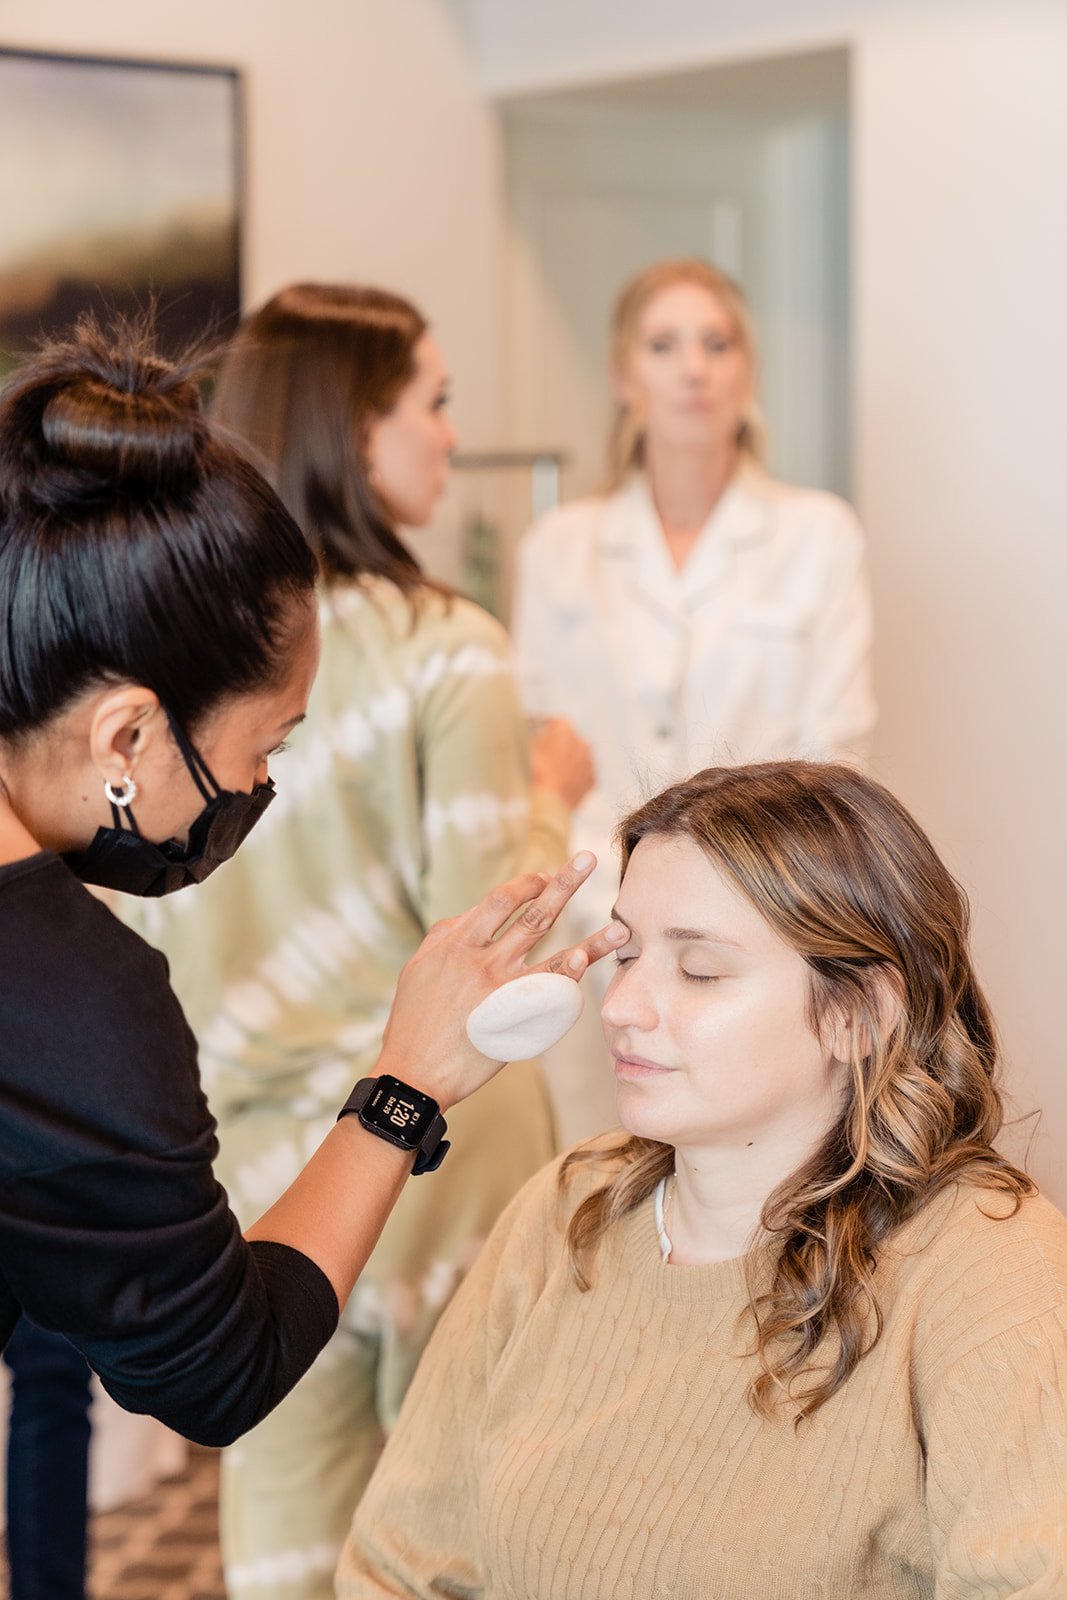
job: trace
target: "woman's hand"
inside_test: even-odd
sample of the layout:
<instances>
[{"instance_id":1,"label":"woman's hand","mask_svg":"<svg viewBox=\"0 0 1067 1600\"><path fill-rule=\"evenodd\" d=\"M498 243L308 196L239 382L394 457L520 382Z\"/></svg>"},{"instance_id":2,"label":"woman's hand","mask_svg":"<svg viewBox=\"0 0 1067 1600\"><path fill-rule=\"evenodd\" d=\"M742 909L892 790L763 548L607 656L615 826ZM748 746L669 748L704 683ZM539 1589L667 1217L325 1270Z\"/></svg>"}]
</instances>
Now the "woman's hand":
<instances>
[{"instance_id":1,"label":"woman's hand","mask_svg":"<svg viewBox=\"0 0 1067 1600\"><path fill-rule=\"evenodd\" d=\"M561 972L577 980L592 961L624 943L630 934L618 923L529 970L524 958L542 937L596 862L584 851L551 879L544 873L523 875L501 886L465 915L435 925L402 971L376 1071L390 1073L431 1095L445 1110L486 1082L501 1067L471 1046L465 1030L468 1014L493 990L530 970ZM328 1133L301 1174L245 1236L290 1245L316 1262L332 1283L340 1306L344 1305L412 1168L412 1155L378 1138L347 1115Z\"/></svg>"},{"instance_id":2,"label":"woman's hand","mask_svg":"<svg viewBox=\"0 0 1067 1600\"><path fill-rule=\"evenodd\" d=\"M595 783L595 770L589 745L568 720L561 717L553 717L536 724L530 738L531 779L534 787L549 790L562 800L573 811Z\"/></svg>"},{"instance_id":3,"label":"woman's hand","mask_svg":"<svg viewBox=\"0 0 1067 1600\"><path fill-rule=\"evenodd\" d=\"M500 1064L489 1060L472 1046L466 1034L467 1017L497 987L531 971L554 971L579 980L589 964L626 942L629 933L621 924L613 923L576 946L562 951L533 967L526 967L525 957L550 929L564 906L595 866L595 856L583 851L549 880L546 874L526 874L494 889L482 902L461 916L435 924L401 973L376 1072L388 1072L431 1095L444 1109L471 1094L494 1075Z\"/></svg>"}]
</instances>

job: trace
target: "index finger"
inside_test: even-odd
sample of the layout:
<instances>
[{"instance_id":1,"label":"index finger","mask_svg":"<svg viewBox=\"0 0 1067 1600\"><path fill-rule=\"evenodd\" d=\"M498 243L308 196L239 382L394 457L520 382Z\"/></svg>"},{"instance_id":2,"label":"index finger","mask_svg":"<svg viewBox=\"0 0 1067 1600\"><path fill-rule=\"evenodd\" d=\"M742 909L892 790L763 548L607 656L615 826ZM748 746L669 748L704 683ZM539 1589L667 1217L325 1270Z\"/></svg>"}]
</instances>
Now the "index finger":
<instances>
[{"instance_id":1,"label":"index finger","mask_svg":"<svg viewBox=\"0 0 1067 1600\"><path fill-rule=\"evenodd\" d=\"M558 871L535 898L531 898L497 942L510 945L518 955L534 946L552 926L570 898L591 873L596 864L596 858L590 851L581 851Z\"/></svg>"},{"instance_id":2,"label":"index finger","mask_svg":"<svg viewBox=\"0 0 1067 1600\"><path fill-rule=\"evenodd\" d=\"M523 903L534 900L549 882L548 872L531 872L523 874L494 887L481 901L454 921L464 926L467 935L475 944L488 944Z\"/></svg>"}]
</instances>

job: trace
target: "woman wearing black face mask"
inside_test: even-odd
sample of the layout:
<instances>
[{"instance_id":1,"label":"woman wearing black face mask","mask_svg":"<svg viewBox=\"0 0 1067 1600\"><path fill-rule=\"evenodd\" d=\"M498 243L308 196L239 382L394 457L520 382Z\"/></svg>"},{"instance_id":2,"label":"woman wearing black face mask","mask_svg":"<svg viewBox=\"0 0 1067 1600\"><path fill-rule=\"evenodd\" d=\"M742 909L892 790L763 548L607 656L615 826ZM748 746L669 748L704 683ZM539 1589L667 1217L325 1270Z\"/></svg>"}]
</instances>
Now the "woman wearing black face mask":
<instances>
[{"instance_id":1,"label":"woman wearing black face mask","mask_svg":"<svg viewBox=\"0 0 1067 1600\"><path fill-rule=\"evenodd\" d=\"M50 346L24 368L0 399L0 1243L0 1345L21 1313L74 1342L123 1406L156 1415L193 1439L227 1443L262 1417L294 1383L321 1348L406 1177L437 1165L445 1148L442 1113L496 1070L466 1042L463 1024L471 1006L511 976L593 863L576 862L552 879L518 878L461 918L435 928L403 975L375 1080L365 1081L318 1152L284 1196L242 1237L212 1174L213 1124L198 1083L194 1044L158 957L83 889L80 879L151 896L196 883L233 852L270 799L268 756L301 719L317 660L313 562L302 536L270 489L206 424L190 375L161 362L130 332L112 342L84 326L70 344ZM566 969L576 976L613 942L605 935L572 954ZM523 902L532 902L506 934L498 931Z\"/></svg>"}]
</instances>

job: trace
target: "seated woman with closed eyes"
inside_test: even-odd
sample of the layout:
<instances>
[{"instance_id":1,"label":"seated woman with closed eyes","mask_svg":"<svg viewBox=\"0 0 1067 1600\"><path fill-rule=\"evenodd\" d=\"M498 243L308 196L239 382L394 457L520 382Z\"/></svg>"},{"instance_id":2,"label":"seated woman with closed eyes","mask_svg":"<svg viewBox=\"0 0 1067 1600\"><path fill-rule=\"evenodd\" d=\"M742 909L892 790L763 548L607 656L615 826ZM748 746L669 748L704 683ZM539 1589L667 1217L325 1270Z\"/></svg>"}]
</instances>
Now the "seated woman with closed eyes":
<instances>
[{"instance_id":1,"label":"seated woman with closed eyes","mask_svg":"<svg viewBox=\"0 0 1067 1600\"><path fill-rule=\"evenodd\" d=\"M910 1600L1067 1594L1067 1222L993 1146L1002 1121L994 1026L968 957L966 901L922 831L885 789L845 766L790 762L705 771L649 801L621 824L623 875L616 911L629 933L602 1011L624 1131L580 1146L532 1180L510 1206L437 1331L354 1524L338 1575L341 1600L387 1595L586 1600L717 1597L721 1600Z\"/></svg>"}]
</instances>

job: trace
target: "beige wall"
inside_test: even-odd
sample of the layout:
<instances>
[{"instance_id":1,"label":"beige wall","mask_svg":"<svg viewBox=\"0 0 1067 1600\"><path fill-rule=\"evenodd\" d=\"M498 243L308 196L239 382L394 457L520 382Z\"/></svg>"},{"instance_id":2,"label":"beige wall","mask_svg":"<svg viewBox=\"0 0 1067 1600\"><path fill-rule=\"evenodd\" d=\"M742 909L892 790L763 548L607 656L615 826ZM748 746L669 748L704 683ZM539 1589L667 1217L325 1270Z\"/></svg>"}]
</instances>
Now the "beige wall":
<instances>
[{"instance_id":1,"label":"beige wall","mask_svg":"<svg viewBox=\"0 0 1067 1600\"><path fill-rule=\"evenodd\" d=\"M878 748L880 767L930 827L972 895L979 961L1002 1025L1018 1108L1045 1108L1033 1166L1067 1208L1067 1057L1060 1008L1067 976L1067 626L1067 510L1062 467L1067 409L1067 207L1067 6L1005 3L885 14L857 48L855 176L858 483L872 542L880 629L879 664L884 717Z\"/></svg>"}]
</instances>

